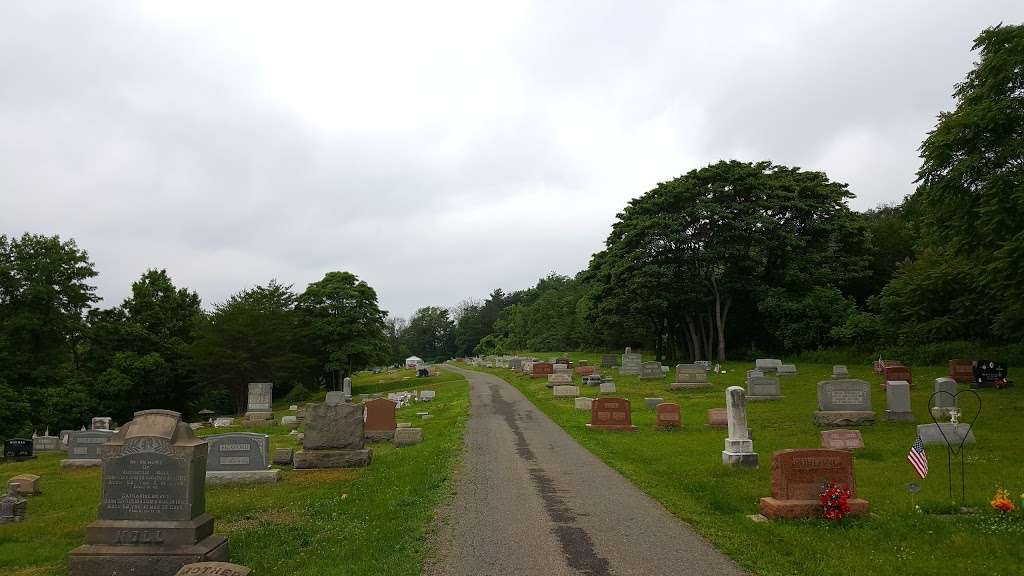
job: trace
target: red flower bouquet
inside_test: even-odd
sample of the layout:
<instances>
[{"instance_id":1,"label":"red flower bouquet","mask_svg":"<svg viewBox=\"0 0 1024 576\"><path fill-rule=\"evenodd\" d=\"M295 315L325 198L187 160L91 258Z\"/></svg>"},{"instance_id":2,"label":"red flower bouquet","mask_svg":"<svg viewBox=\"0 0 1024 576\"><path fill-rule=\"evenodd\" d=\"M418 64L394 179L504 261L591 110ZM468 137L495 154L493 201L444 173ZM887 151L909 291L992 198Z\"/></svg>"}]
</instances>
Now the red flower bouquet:
<instances>
[{"instance_id":1,"label":"red flower bouquet","mask_svg":"<svg viewBox=\"0 0 1024 576\"><path fill-rule=\"evenodd\" d=\"M850 491L845 487L828 482L824 482L820 498L824 518L831 520L839 520L845 517L849 513L850 509L848 502L850 495Z\"/></svg>"}]
</instances>

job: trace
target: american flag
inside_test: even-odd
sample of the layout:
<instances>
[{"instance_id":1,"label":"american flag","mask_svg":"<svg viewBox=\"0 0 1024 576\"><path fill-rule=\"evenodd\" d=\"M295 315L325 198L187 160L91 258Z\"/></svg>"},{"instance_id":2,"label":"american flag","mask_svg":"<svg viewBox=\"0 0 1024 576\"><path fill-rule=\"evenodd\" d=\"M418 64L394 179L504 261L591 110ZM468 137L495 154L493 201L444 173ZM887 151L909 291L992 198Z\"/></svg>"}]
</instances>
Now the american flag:
<instances>
[{"instance_id":1,"label":"american flag","mask_svg":"<svg viewBox=\"0 0 1024 576\"><path fill-rule=\"evenodd\" d=\"M928 473L928 461L922 441L918 435L915 442L909 452L907 458L917 473L921 478L925 478Z\"/></svg>"}]
</instances>

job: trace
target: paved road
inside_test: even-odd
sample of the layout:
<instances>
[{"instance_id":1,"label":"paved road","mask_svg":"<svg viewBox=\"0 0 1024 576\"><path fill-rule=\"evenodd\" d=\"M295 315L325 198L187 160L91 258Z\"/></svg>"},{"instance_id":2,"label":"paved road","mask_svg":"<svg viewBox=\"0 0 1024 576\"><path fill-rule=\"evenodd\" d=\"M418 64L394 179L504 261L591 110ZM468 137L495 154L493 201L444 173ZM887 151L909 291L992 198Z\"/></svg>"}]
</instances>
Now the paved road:
<instances>
[{"instance_id":1,"label":"paved road","mask_svg":"<svg viewBox=\"0 0 1024 576\"><path fill-rule=\"evenodd\" d=\"M691 529L576 442L509 383L489 374L450 368L466 376L470 382L471 412L465 435L466 453L454 500L443 516L438 537L439 556L425 572L433 576L484 576L633 575L654 576L677 575L737 575L746 574Z\"/></svg>"}]
</instances>

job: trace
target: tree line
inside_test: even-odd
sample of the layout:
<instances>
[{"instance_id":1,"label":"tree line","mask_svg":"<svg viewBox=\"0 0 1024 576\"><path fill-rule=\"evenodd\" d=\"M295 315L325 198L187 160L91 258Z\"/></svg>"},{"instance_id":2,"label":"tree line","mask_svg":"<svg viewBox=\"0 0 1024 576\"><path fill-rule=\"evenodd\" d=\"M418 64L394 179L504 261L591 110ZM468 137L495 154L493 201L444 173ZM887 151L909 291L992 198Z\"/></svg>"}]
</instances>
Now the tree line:
<instances>
[{"instance_id":1,"label":"tree line","mask_svg":"<svg viewBox=\"0 0 1024 576\"><path fill-rule=\"evenodd\" d=\"M955 110L941 113L921 145L916 191L899 203L861 212L850 210L848 185L832 181L826 174L768 162L723 161L691 171L632 200L617 217L603 249L593 255L588 267L571 278L551 273L529 289L507 293L497 289L483 301L467 301L446 312L435 307L421 309L408 321L408 343L439 356L586 349L618 350L627 345L643 347L663 359L724 359L731 355L789 354L840 346L866 351L919 349L953 341L970 341L987 345L1024 345L1024 26L999 26L983 30L972 46L980 59L954 91ZM939 347L936 357L963 346Z\"/></svg>"}]
</instances>

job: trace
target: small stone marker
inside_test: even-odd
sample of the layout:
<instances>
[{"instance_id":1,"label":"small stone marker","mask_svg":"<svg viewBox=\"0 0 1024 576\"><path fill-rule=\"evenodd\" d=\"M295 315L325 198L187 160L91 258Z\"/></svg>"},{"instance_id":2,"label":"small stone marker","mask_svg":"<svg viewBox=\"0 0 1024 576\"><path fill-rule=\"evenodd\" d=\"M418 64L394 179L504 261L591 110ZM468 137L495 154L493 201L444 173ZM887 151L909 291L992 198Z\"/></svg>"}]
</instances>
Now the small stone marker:
<instances>
[{"instance_id":1,"label":"small stone marker","mask_svg":"<svg viewBox=\"0 0 1024 576\"><path fill-rule=\"evenodd\" d=\"M16 485L18 494L24 496L33 495L37 495L41 493L39 481L41 476L33 474L21 474L13 477L8 481L8 485L12 484Z\"/></svg>"},{"instance_id":2,"label":"small stone marker","mask_svg":"<svg viewBox=\"0 0 1024 576\"><path fill-rule=\"evenodd\" d=\"M655 409L658 404L664 402L664 398L658 397L645 397L644 401L645 403L645 407L652 410Z\"/></svg>"},{"instance_id":3,"label":"small stone marker","mask_svg":"<svg viewBox=\"0 0 1024 576\"><path fill-rule=\"evenodd\" d=\"M185 565L174 576L250 576L251 571L248 567L226 562L202 562Z\"/></svg>"},{"instance_id":4,"label":"small stone marker","mask_svg":"<svg viewBox=\"0 0 1024 576\"><path fill-rule=\"evenodd\" d=\"M3 455L6 460L22 461L34 458L34 443L32 439L18 438L12 438L5 441L3 445Z\"/></svg>"},{"instance_id":5,"label":"small stone marker","mask_svg":"<svg viewBox=\"0 0 1024 576\"><path fill-rule=\"evenodd\" d=\"M593 398L580 396L575 398L574 405L576 410L590 411L592 407Z\"/></svg>"},{"instance_id":6,"label":"small stone marker","mask_svg":"<svg viewBox=\"0 0 1024 576\"><path fill-rule=\"evenodd\" d=\"M623 375L639 375L641 371L642 355L638 353L632 353L631 348L627 347L624 354L622 355L621 364L618 372Z\"/></svg>"},{"instance_id":7,"label":"small stone marker","mask_svg":"<svg viewBox=\"0 0 1024 576\"><path fill-rule=\"evenodd\" d=\"M940 445L945 446L948 441L955 449L962 444L975 444L976 442L973 432L973 426L969 428L967 423L960 423L956 425L951 422L941 422L937 424L933 423L917 425L917 435L921 438L923 445Z\"/></svg>"},{"instance_id":8,"label":"small stone marker","mask_svg":"<svg viewBox=\"0 0 1024 576\"><path fill-rule=\"evenodd\" d=\"M941 418L948 417L950 409L959 407L958 398L956 395L958 392L958 385L955 380L947 377L943 377L935 379L934 388L935 395L931 401L932 407L931 406L932 414L936 419Z\"/></svg>"},{"instance_id":9,"label":"small stone marker","mask_svg":"<svg viewBox=\"0 0 1024 576\"><path fill-rule=\"evenodd\" d=\"M17 484L8 484L7 490L7 494L0 499L0 524L12 522L20 522L24 520L27 513L27 500L18 494L18 489Z\"/></svg>"},{"instance_id":10,"label":"small stone marker","mask_svg":"<svg viewBox=\"0 0 1024 576\"><path fill-rule=\"evenodd\" d=\"M641 364L640 379L656 379L663 378L664 374L662 370L662 366L660 362L653 361L649 362L645 362Z\"/></svg>"},{"instance_id":11,"label":"small stone marker","mask_svg":"<svg viewBox=\"0 0 1024 576\"><path fill-rule=\"evenodd\" d=\"M677 364L675 371L675 382L670 385L670 389L674 390L700 388L706 388L711 386L708 381L707 368L699 364Z\"/></svg>"},{"instance_id":12,"label":"small stone marker","mask_svg":"<svg viewBox=\"0 0 1024 576\"><path fill-rule=\"evenodd\" d=\"M338 468L348 468L363 467L369 465L372 459L372 451L364 448L364 405L343 403L333 406L322 404L312 404L307 407L307 413L304 436L302 441L303 449L294 454L293 465L295 469Z\"/></svg>"},{"instance_id":13,"label":"small stone marker","mask_svg":"<svg viewBox=\"0 0 1024 576\"><path fill-rule=\"evenodd\" d=\"M875 421L875 414L872 410L870 391L870 386L866 381L853 379L821 381L817 385L818 411L814 413L814 423L820 427L872 425Z\"/></svg>"},{"instance_id":14,"label":"small stone marker","mask_svg":"<svg viewBox=\"0 0 1024 576\"><path fill-rule=\"evenodd\" d=\"M592 404L591 415L591 422L586 426L593 429L610 430L634 431L638 429L631 423L630 403L628 399L611 397L595 399Z\"/></svg>"},{"instance_id":15,"label":"small stone marker","mask_svg":"<svg viewBox=\"0 0 1024 576\"><path fill-rule=\"evenodd\" d=\"M405 447L420 443L423 438L423 432L421 428L403 427L396 429L393 438L393 442L396 447Z\"/></svg>"},{"instance_id":16,"label":"small stone marker","mask_svg":"<svg viewBox=\"0 0 1024 576\"><path fill-rule=\"evenodd\" d=\"M886 391L887 408L885 412L887 421L894 422L914 422L914 415L911 409L911 404L910 387L909 383L901 381L887 382Z\"/></svg>"},{"instance_id":17,"label":"small stone marker","mask_svg":"<svg viewBox=\"0 0 1024 576\"><path fill-rule=\"evenodd\" d=\"M164 410L148 410L135 413L133 420L122 427L103 447L102 491L98 519L86 529L86 544L75 549L69 554L69 576L96 576L116 574L145 574L149 576L175 575L182 566L195 562L228 560L227 540L213 531L214 518L205 512L205 471L208 443L196 437L178 413Z\"/></svg>"},{"instance_id":18,"label":"small stone marker","mask_svg":"<svg viewBox=\"0 0 1024 576\"><path fill-rule=\"evenodd\" d=\"M278 448L274 450L272 460L273 464L280 465L291 465L293 460L293 448Z\"/></svg>"},{"instance_id":19,"label":"small stone marker","mask_svg":"<svg viewBox=\"0 0 1024 576\"><path fill-rule=\"evenodd\" d=\"M207 437L208 451L206 474L207 485L266 483L276 483L280 477L280 469L270 469L269 435L247 432L236 432Z\"/></svg>"},{"instance_id":20,"label":"small stone marker","mask_svg":"<svg viewBox=\"0 0 1024 576\"><path fill-rule=\"evenodd\" d=\"M297 429L300 424L296 415L286 415L281 418L281 425L291 430Z\"/></svg>"},{"instance_id":21,"label":"small stone marker","mask_svg":"<svg viewBox=\"0 0 1024 576\"><path fill-rule=\"evenodd\" d=\"M99 430L91 431L72 431L68 437L68 454L69 458L61 460L60 464L61 468L79 468L98 467L102 465L101 457L103 445L114 436L114 432Z\"/></svg>"},{"instance_id":22,"label":"small stone marker","mask_svg":"<svg viewBox=\"0 0 1024 576\"><path fill-rule=\"evenodd\" d=\"M552 388L558 385L572 385L572 375L564 371L564 373L555 373L548 376L547 387Z\"/></svg>"},{"instance_id":23,"label":"small stone marker","mask_svg":"<svg viewBox=\"0 0 1024 576\"><path fill-rule=\"evenodd\" d=\"M248 396L247 409L245 416L247 423L254 424L264 424L269 421L273 421L272 402L272 392L273 384L268 382L261 383L248 383Z\"/></svg>"},{"instance_id":24,"label":"small stone marker","mask_svg":"<svg viewBox=\"0 0 1024 576\"><path fill-rule=\"evenodd\" d=\"M795 364L780 364L778 367L777 374L781 376L784 375L793 375L797 374L797 370Z\"/></svg>"},{"instance_id":25,"label":"small stone marker","mask_svg":"<svg viewBox=\"0 0 1024 576\"><path fill-rule=\"evenodd\" d=\"M576 386L568 386L561 385L553 387L553 394L555 398L573 398L579 395L579 388Z\"/></svg>"},{"instance_id":26,"label":"small stone marker","mask_svg":"<svg viewBox=\"0 0 1024 576\"><path fill-rule=\"evenodd\" d=\"M864 448L863 439L860 430L823 430L821 433L821 447L828 449L840 449L847 450Z\"/></svg>"},{"instance_id":27,"label":"small stone marker","mask_svg":"<svg viewBox=\"0 0 1024 576\"><path fill-rule=\"evenodd\" d=\"M766 377L754 377L746 379L747 391L746 401L765 401L780 400L784 398L781 394L780 382L778 378Z\"/></svg>"},{"instance_id":28,"label":"small stone marker","mask_svg":"<svg viewBox=\"0 0 1024 576\"><path fill-rule=\"evenodd\" d=\"M870 507L867 501L857 498L852 454L845 450L811 449L777 451L772 458L772 470L771 497L760 498L760 513L769 519L790 518L813 518L822 516L821 493L823 480L845 487L851 492L848 502L851 516L867 515Z\"/></svg>"},{"instance_id":29,"label":"small stone marker","mask_svg":"<svg viewBox=\"0 0 1024 576\"><path fill-rule=\"evenodd\" d=\"M289 407L289 411L297 412L299 408L298 405L290 405Z\"/></svg>"},{"instance_id":30,"label":"small stone marker","mask_svg":"<svg viewBox=\"0 0 1024 576\"><path fill-rule=\"evenodd\" d=\"M419 399L422 401L432 401L436 396L436 391L432 390L422 390L419 395Z\"/></svg>"},{"instance_id":31,"label":"small stone marker","mask_svg":"<svg viewBox=\"0 0 1024 576\"><path fill-rule=\"evenodd\" d=\"M616 387L614 381L610 380L602 380L599 390L601 394L612 394L616 393Z\"/></svg>"},{"instance_id":32,"label":"small stone marker","mask_svg":"<svg viewBox=\"0 0 1024 576\"><path fill-rule=\"evenodd\" d=\"M723 408L712 408L707 410L708 416L708 422L706 426L710 428L727 428L728 424L727 409Z\"/></svg>"},{"instance_id":33,"label":"small stone marker","mask_svg":"<svg viewBox=\"0 0 1024 576\"><path fill-rule=\"evenodd\" d=\"M397 427L396 416L397 404L393 401L381 398L365 402L365 436L368 441L390 441L393 437Z\"/></svg>"},{"instance_id":34,"label":"small stone marker","mask_svg":"<svg viewBox=\"0 0 1024 576\"><path fill-rule=\"evenodd\" d=\"M731 386L725 391L728 426L728 436L725 440L725 448L722 453L723 463L730 466L738 466L754 468L758 467L758 454L754 451L747 424L745 405L745 390L738 386Z\"/></svg>"},{"instance_id":35,"label":"small stone marker","mask_svg":"<svg viewBox=\"0 0 1024 576\"><path fill-rule=\"evenodd\" d=\"M834 365L832 369L832 379L849 379L849 374L848 369L846 365Z\"/></svg>"},{"instance_id":36,"label":"small stone marker","mask_svg":"<svg viewBox=\"0 0 1024 576\"><path fill-rule=\"evenodd\" d=\"M681 417L679 404L674 403L660 403L655 408L656 418L656 422L655 426L656 430L675 430L681 428Z\"/></svg>"},{"instance_id":37,"label":"small stone marker","mask_svg":"<svg viewBox=\"0 0 1024 576\"><path fill-rule=\"evenodd\" d=\"M606 354L602 355L600 365L603 368L609 368L614 367L618 365L618 359L616 355L612 354Z\"/></svg>"},{"instance_id":38,"label":"small stone marker","mask_svg":"<svg viewBox=\"0 0 1024 576\"><path fill-rule=\"evenodd\" d=\"M777 359L757 359L755 362L755 368L761 370L763 374L775 373L779 372L779 368L782 364L781 360Z\"/></svg>"}]
</instances>

